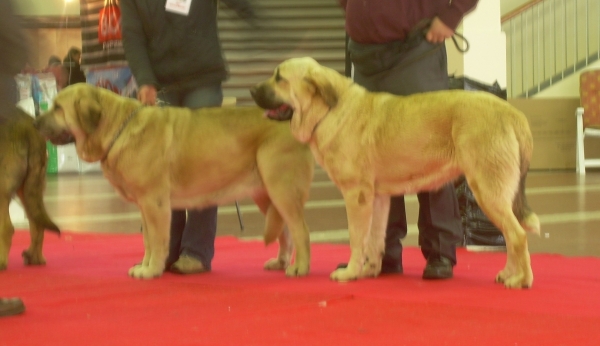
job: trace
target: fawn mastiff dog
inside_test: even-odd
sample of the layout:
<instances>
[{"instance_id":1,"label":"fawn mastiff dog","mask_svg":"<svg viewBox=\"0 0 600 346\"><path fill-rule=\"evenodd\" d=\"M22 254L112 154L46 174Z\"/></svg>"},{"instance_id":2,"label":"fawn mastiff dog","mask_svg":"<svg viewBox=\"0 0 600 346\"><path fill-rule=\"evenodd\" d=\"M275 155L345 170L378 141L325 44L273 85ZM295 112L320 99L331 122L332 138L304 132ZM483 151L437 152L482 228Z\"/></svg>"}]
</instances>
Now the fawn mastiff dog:
<instances>
[{"instance_id":1,"label":"fawn mastiff dog","mask_svg":"<svg viewBox=\"0 0 600 346\"><path fill-rule=\"evenodd\" d=\"M531 287L533 279L525 231L540 233L539 219L528 206L525 195L525 181L533 146L531 132L525 116L500 98L484 92L452 91L432 92L403 97L390 94L369 92L349 79L309 58L295 58L284 61L276 68L272 77L251 89L251 94L259 106L267 110L266 116L280 120L291 119L291 132L300 142L309 144L315 158L342 192L347 210L351 255L347 268L333 271L331 279L342 281L378 275L380 271L385 232L391 195L411 193L436 189L464 174L480 206L492 222L502 231L507 243L507 263L495 279L509 288Z\"/></svg>"},{"instance_id":2,"label":"fawn mastiff dog","mask_svg":"<svg viewBox=\"0 0 600 346\"><path fill-rule=\"evenodd\" d=\"M33 118L18 108L14 107L9 109L4 109L0 111L9 113L4 121L0 116L0 270L7 269L8 255L11 246L14 229L9 212L9 205L13 196L18 196L23 206L28 219L31 239L29 248L23 251L22 255L26 265L42 265L46 263L42 250L45 230L61 233L59 229L47 214L43 200L43 195L46 182L46 168L47 160L45 140L33 125Z\"/></svg>"},{"instance_id":3,"label":"fawn mastiff dog","mask_svg":"<svg viewBox=\"0 0 600 346\"><path fill-rule=\"evenodd\" d=\"M265 242L270 243L279 237L280 247L278 257L265 263L266 269L285 269L288 276L299 276L308 274L310 260L309 233L304 217L304 205L307 200L313 175L314 160L307 146L299 143L293 138L287 125L270 121L263 117L263 110L257 107L219 107L194 110L175 107L144 107L136 100L120 96L107 90L84 84L75 84L59 92L51 109L36 119L36 127L52 142L59 145L74 142L78 156L87 163L100 161L104 175L123 198L138 205L141 212L145 252L142 262L129 270L129 274L136 278L155 278L163 273L168 252L171 209L200 208L250 196L266 216ZM295 262L290 264L293 244L296 249ZM292 239L284 229L284 223L288 226Z\"/></svg>"}]
</instances>

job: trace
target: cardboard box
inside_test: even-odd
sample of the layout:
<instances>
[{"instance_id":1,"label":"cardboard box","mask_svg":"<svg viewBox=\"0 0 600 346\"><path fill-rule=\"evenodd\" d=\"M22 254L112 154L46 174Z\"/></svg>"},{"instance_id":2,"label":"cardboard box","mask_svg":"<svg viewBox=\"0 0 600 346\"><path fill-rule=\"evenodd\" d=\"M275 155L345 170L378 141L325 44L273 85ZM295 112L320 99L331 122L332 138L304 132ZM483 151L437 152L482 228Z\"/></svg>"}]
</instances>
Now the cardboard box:
<instances>
[{"instance_id":1,"label":"cardboard box","mask_svg":"<svg viewBox=\"0 0 600 346\"><path fill-rule=\"evenodd\" d=\"M576 108L580 106L579 98L535 98L531 99L510 99L508 102L524 113L529 121L534 141L534 150L530 166L530 170L574 170L576 163L576 118L575 114ZM587 138L585 144L586 157L600 157L600 140L593 138Z\"/></svg>"}]
</instances>

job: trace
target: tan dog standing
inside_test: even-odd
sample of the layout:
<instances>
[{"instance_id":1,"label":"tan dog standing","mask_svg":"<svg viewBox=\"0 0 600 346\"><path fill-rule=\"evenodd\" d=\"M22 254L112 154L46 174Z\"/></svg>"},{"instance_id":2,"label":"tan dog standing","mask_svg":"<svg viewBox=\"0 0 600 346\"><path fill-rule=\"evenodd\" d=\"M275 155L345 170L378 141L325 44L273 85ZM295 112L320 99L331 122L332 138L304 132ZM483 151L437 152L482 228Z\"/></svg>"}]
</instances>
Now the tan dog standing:
<instances>
[{"instance_id":1,"label":"tan dog standing","mask_svg":"<svg viewBox=\"0 0 600 346\"><path fill-rule=\"evenodd\" d=\"M502 231L507 243L507 264L495 279L510 288L531 287L533 279L525 231L539 233L539 219L528 207L524 193L525 181L533 146L531 133L525 116L505 101L485 92L453 91L432 92L403 97L390 94L369 92L334 70L320 65L312 58L288 59L278 66L270 79L257 85L251 92L258 105L268 110L266 116L282 120L291 118L291 132L301 143L309 143L314 156L343 194L347 210L350 237L351 255L347 268L333 271L331 279L342 281L379 275L391 196L436 189L464 174L480 206L492 222Z\"/></svg>"},{"instance_id":2,"label":"tan dog standing","mask_svg":"<svg viewBox=\"0 0 600 346\"><path fill-rule=\"evenodd\" d=\"M278 237L280 245L278 257L265 263L266 269L285 269L288 276L307 275L310 263L309 232L304 219L304 205L307 200L313 173L314 160L307 146L299 143L293 138L286 124L279 124L264 118L262 110L256 107L244 107L206 108L195 110L173 107L144 107L136 100L119 96L109 91L84 84L77 84L64 89L57 95L52 109L36 119L36 127L55 144L75 143L78 156L88 162L100 161L104 175L123 198L138 205L142 214L145 254L142 263L130 269L129 274L137 278L153 278L163 274L168 251L171 209L201 208L251 196L266 217L265 242L270 243ZM296 251L295 262L290 265L292 246L288 233L283 231L284 223L288 225Z\"/></svg>"},{"instance_id":3,"label":"tan dog standing","mask_svg":"<svg viewBox=\"0 0 600 346\"><path fill-rule=\"evenodd\" d=\"M22 203L29 221L31 241L29 248L22 253L26 265L42 265L46 263L42 251L44 235L44 229L60 233L59 229L48 216L43 200L43 195L46 183L46 168L47 160L45 140L33 126L33 118L18 108L0 110L4 112L14 112L5 120L0 120L0 270L7 269L8 255L12 242L14 228L10 218L9 207L12 198L17 195Z\"/></svg>"}]
</instances>

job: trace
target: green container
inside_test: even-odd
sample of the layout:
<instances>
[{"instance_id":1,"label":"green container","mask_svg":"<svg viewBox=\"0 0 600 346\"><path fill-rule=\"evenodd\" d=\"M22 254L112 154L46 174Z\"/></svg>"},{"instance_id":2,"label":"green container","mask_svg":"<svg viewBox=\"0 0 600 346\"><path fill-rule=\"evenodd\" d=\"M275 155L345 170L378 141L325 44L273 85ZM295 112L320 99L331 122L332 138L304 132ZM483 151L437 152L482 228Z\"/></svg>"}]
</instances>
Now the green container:
<instances>
[{"instance_id":1,"label":"green container","mask_svg":"<svg viewBox=\"0 0 600 346\"><path fill-rule=\"evenodd\" d=\"M57 174L58 170L58 162L57 151L57 147L50 142L48 140L46 144L48 157L47 164L47 174Z\"/></svg>"}]
</instances>

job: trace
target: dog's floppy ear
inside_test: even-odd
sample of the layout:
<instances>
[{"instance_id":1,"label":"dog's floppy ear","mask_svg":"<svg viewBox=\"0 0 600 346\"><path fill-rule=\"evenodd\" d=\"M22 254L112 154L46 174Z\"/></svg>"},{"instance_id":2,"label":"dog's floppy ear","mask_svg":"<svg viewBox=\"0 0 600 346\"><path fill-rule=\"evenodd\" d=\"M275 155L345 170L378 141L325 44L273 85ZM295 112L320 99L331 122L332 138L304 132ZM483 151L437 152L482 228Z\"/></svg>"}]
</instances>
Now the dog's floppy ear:
<instances>
[{"instance_id":1,"label":"dog's floppy ear","mask_svg":"<svg viewBox=\"0 0 600 346\"><path fill-rule=\"evenodd\" d=\"M336 106L338 101L338 95L335 89L324 73L312 73L312 71L303 79L308 83L314 87L316 91L315 94L319 95L327 105L328 107L332 108Z\"/></svg>"},{"instance_id":2,"label":"dog's floppy ear","mask_svg":"<svg viewBox=\"0 0 600 346\"><path fill-rule=\"evenodd\" d=\"M101 113L102 109L100 103L93 98L87 97L83 97L75 101L75 110L77 114L77 118L82 128L86 134L90 134L95 131L98 126L101 117Z\"/></svg>"}]
</instances>

